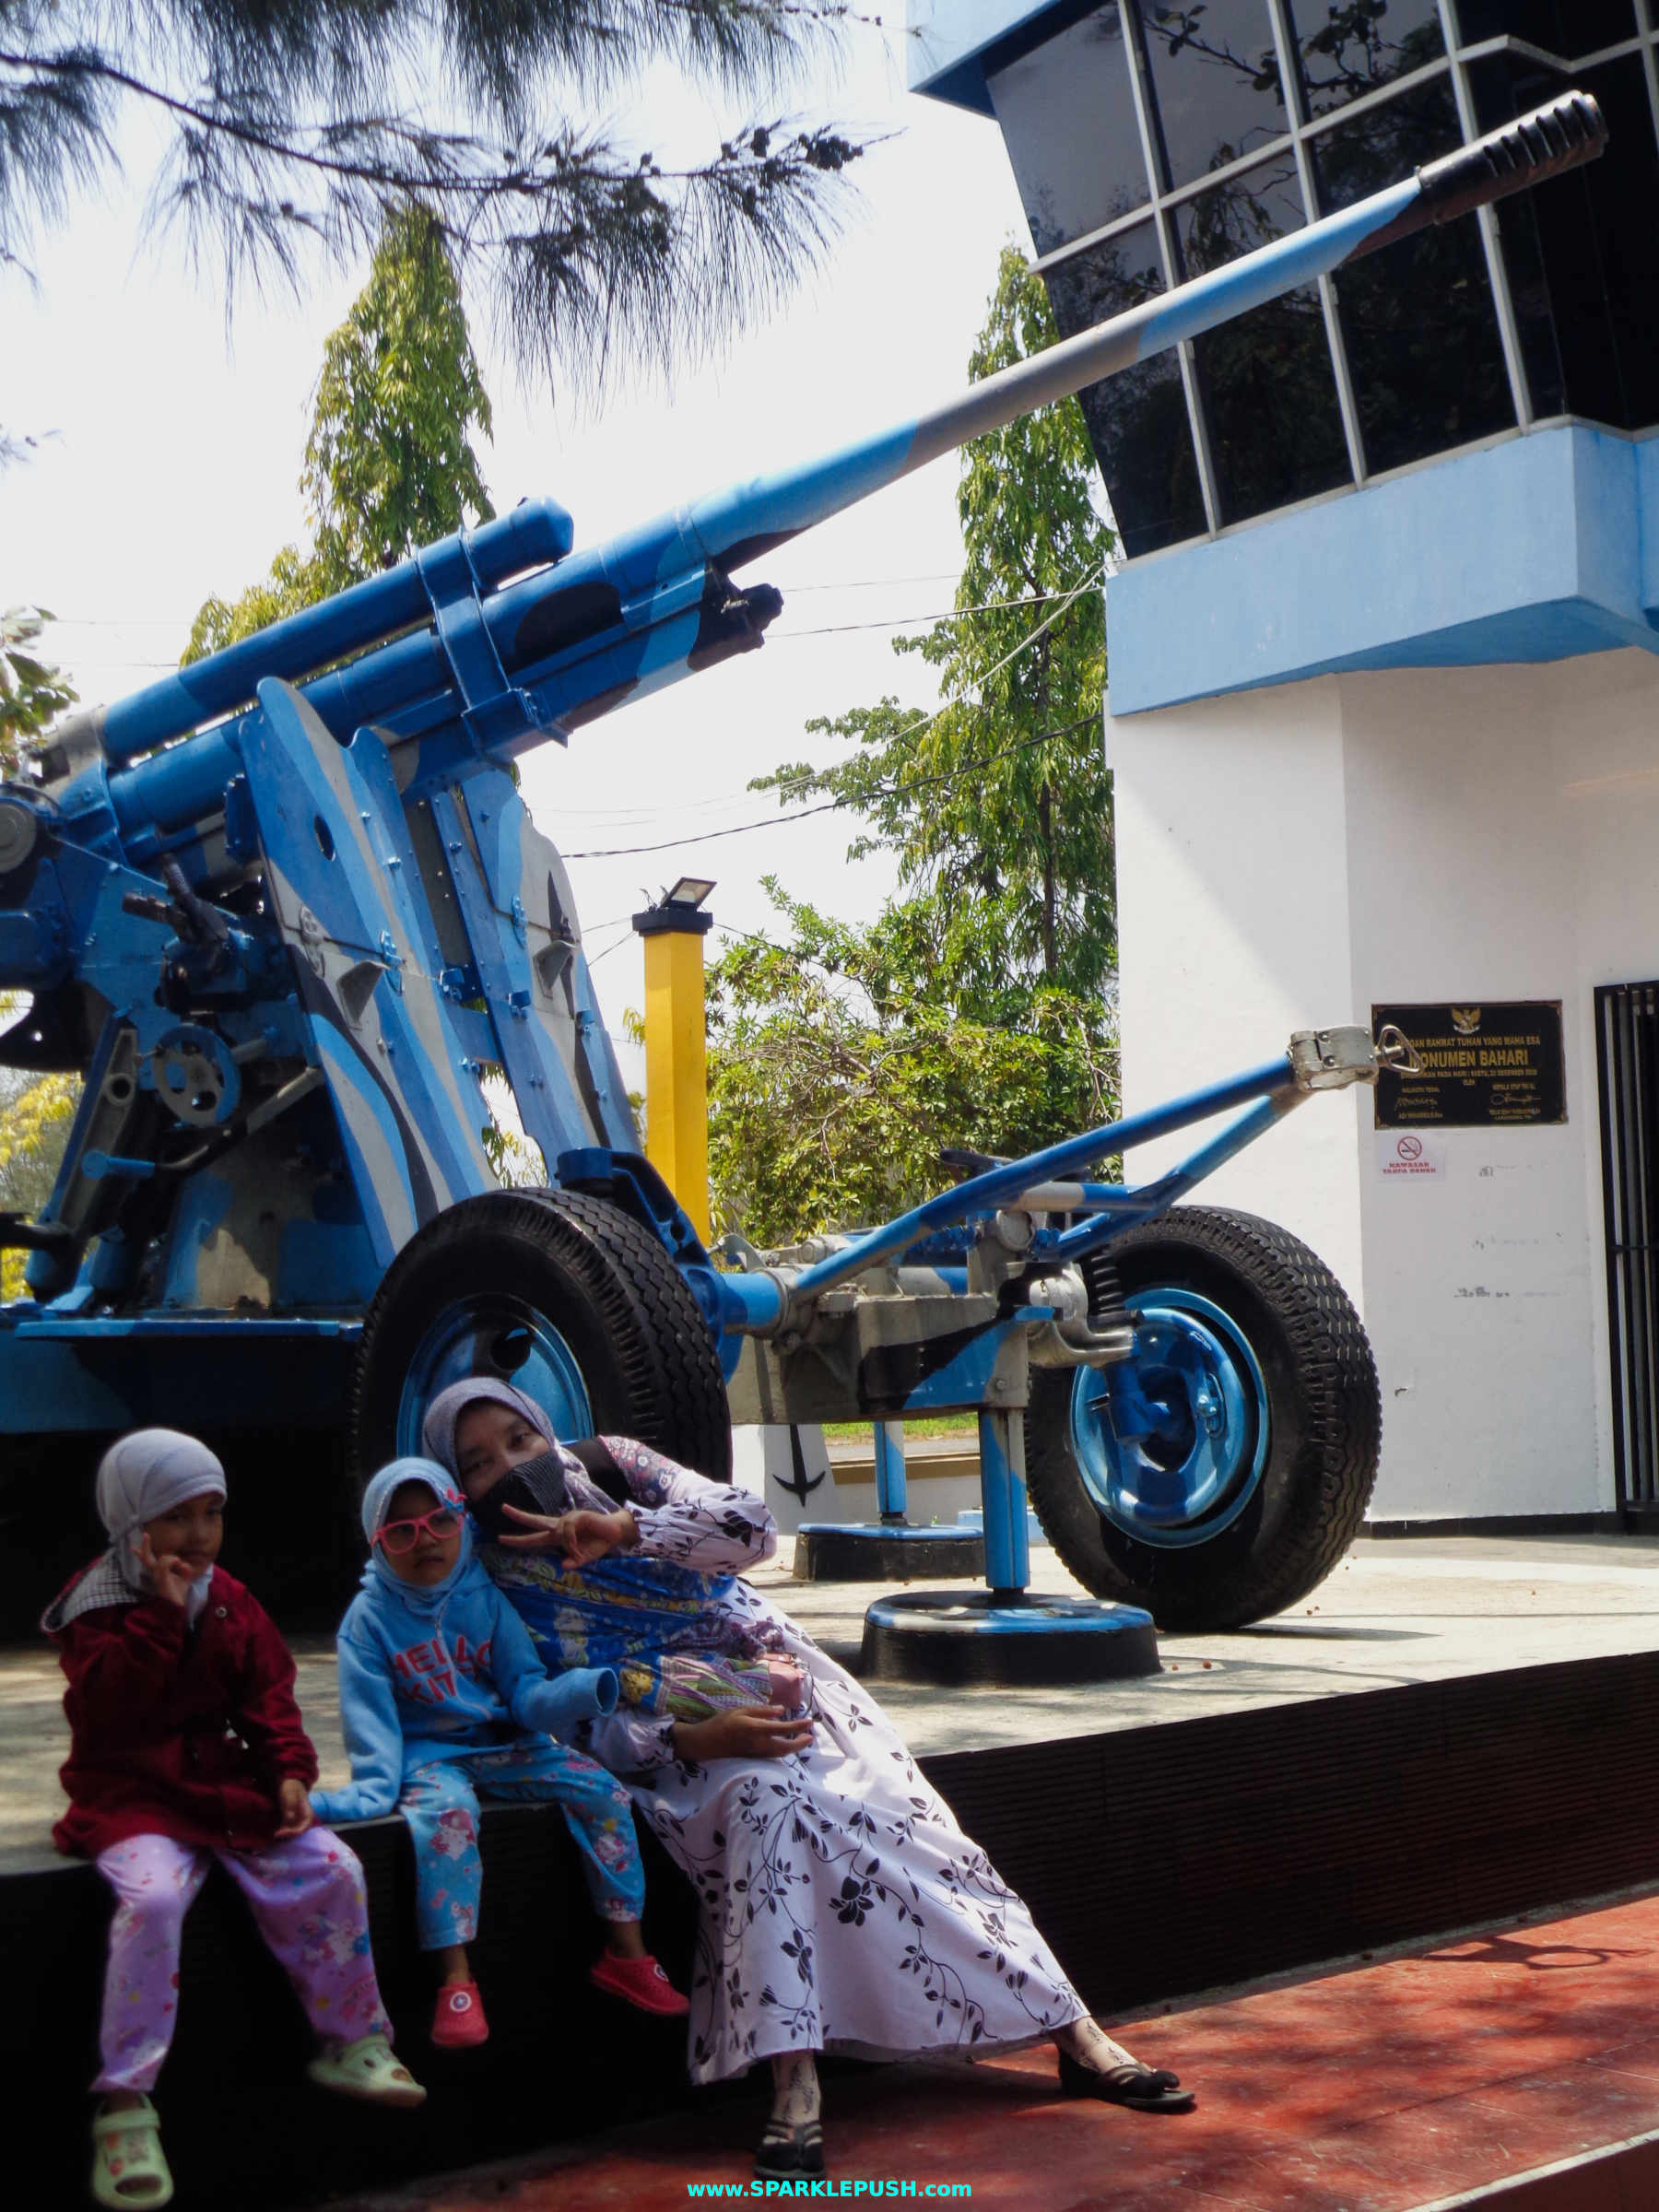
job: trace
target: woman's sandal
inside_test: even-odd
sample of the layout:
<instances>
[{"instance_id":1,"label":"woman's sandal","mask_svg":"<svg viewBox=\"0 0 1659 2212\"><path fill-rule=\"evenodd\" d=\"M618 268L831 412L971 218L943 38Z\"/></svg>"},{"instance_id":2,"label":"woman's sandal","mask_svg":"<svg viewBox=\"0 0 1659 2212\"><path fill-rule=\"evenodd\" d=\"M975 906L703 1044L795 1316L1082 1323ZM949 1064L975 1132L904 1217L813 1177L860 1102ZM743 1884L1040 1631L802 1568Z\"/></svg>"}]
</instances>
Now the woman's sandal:
<instances>
[{"instance_id":1,"label":"woman's sandal","mask_svg":"<svg viewBox=\"0 0 1659 2212\"><path fill-rule=\"evenodd\" d=\"M349 2043L326 2045L306 2066L307 2077L321 2087L352 2098L403 2109L412 2109L425 2102L427 2092L394 2055L385 2036L371 2035Z\"/></svg>"},{"instance_id":2,"label":"woman's sandal","mask_svg":"<svg viewBox=\"0 0 1659 2212\"><path fill-rule=\"evenodd\" d=\"M754 2171L756 2180L785 2182L823 2179L825 2175L821 2124L818 2121L794 2124L773 2118L768 2122L757 2156Z\"/></svg>"},{"instance_id":3,"label":"woman's sandal","mask_svg":"<svg viewBox=\"0 0 1659 2212\"><path fill-rule=\"evenodd\" d=\"M1085 2066L1060 2051L1058 2054L1060 2085L1063 2095L1074 2098L1090 2098L1140 2112L1179 2113L1193 2110L1196 2101L1193 2091L1182 2089L1175 2073L1132 2064L1120 2065L1100 2072Z\"/></svg>"},{"instance_id":4,"label":"woman's sandal","mask_svg":"<svg viewBox=\"0 0 1659 2212\"><path fill-rule=\"evenodd\" d=\"M134 2206L153 2212L171 2202L175 2187L160 2144L158 2116L147 2096L135 2106L95 2113L92 2124L95 2154L89 2190L96 2203L115 2212L133 2212Z\"/></svg>"}]
</instances>

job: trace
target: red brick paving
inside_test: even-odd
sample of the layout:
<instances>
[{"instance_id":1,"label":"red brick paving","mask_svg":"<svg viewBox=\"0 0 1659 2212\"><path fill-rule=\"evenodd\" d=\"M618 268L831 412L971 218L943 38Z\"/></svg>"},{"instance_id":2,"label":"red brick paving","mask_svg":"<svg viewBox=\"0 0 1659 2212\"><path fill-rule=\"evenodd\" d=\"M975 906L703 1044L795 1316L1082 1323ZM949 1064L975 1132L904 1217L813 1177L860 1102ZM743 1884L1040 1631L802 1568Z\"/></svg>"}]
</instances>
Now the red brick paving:
<instances>
[{"instance_id":1,"label":"red brick paving","mask_svg":"<svg viewBox=\"0 0 1659 2212\"><path fill-rule=\"evenodd\" d=\"M958 2069L914 2065L830 2082L825 2140L832 2178L971 2182L974 2207L1052 2207L1053 2212L1406 2212L1659 2130L1659 1892L1564 1919L1519 1925L1145 2021L1118 2030L1145 2057L1175 2065L1200 2098L1192 2116L1160 2118L1060 2100L1048 2049ZM371 2200L420 2212L649 2212L688 2204L687 2181L745 2183L765 2100L759 2086L754 2101L677 2114L595 2141ZM1538 2178L1505 2202L1518 2212L1659 2212L1659 2147L1609 2166Z\"/></svg>"}]
</instances>

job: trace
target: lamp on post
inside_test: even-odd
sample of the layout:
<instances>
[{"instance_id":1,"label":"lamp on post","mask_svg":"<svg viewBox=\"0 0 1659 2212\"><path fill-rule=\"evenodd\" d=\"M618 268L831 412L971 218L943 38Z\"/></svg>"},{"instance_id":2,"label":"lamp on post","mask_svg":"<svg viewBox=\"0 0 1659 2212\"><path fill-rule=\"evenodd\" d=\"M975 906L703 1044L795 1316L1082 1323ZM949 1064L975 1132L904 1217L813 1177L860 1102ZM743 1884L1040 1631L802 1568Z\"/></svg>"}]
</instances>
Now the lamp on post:
<instances>
[{"instance_id":1,"label":"lamp on post","mask_svg":"<svg viewBox=\"0 0 1659 2212\"><path fill-rule=\"evenodd\" d=\"M714 888L714 880L683 876L656 903L631 917L633 930L644 939L647 1157L663 1176L706 1242L710 1236L703 938L713 924L703 904Z\"/></svg>"}]
</instances>

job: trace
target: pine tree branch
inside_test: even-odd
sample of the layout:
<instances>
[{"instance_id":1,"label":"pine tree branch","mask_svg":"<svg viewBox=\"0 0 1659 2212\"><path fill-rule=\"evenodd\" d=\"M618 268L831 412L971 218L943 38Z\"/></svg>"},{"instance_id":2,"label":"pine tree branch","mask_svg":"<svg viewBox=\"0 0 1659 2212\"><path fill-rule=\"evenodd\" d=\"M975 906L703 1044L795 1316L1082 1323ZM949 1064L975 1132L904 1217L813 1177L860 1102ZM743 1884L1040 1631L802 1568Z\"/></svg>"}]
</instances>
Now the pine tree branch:
<instances>
[{"instance_id":1,"label":"pine tree branch","mask_svg":"<svg viewBox=\"0 0 1659 2212\"><path fill-rule=\"evenodd\" d=\"M665 56L724 89L772 88L853 18L832 0L128 0L123 12L97 0L0 0L0 260L19 260L37 223L62 218L72 194L117 164L112 124L124 106L142 107L171 126L146 212L151 228L181 225L194 260L221 258L227 292L276 276L297 294L305 250L344 262L374 240L393 208L417 205L435 220L458 264L488 290L502 337L524 368L561 368L576 384L596 386L622 352L665 371L695 358L750 312L767 307L823 255L849 204L846 171L871 141L773 114L752 119L706 158L667 161L622 150L601 131L548 112L543 88L559 69L580 76L584 94ZM99 36L67 37L83 21Z\"/></svg>"}]
</instances>

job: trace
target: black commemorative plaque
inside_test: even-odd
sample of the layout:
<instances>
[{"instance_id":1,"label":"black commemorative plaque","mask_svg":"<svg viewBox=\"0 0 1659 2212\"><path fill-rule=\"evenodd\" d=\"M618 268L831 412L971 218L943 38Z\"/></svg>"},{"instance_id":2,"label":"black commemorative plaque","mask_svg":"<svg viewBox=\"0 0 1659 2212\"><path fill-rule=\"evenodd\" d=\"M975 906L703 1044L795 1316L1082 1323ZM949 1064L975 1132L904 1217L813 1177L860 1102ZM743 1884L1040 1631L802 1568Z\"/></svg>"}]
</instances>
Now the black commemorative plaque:
<instances>
[{"instance_id":1,"label":"black commemorative plaque","mask_svg":"<svg viewBox=\"0 0 1659 2212\"><path fill-rule=\"evenodd\" d=\"M1373 1040L1390 1024L1405 1034L1424 1064L1420 1075L1381 1071L1374 1091L1375 1127L1490 1126L1561 1124L1567 1120L1560 1002L1473 1002L1446 1004L1372 1005Z\"/></svg>"}]
</instances>

